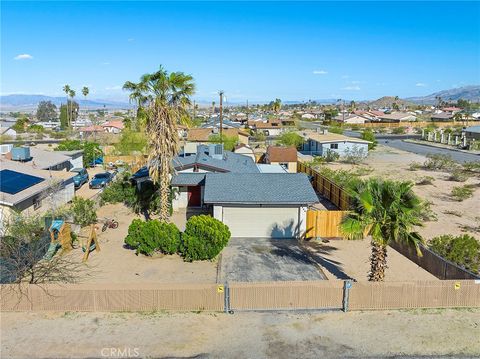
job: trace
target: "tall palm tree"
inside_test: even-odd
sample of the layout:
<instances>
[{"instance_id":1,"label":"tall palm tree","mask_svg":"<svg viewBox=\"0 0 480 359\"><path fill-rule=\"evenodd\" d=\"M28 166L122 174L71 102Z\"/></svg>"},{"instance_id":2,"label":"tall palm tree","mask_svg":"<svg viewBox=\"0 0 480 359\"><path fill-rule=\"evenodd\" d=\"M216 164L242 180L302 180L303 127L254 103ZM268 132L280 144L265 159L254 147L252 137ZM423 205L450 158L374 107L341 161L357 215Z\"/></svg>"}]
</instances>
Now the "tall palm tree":
<instances>
[{"instance_id":1,"label":"tall palm tree","mask_svg":"<svg viewBox=\"0 0 480 359\"><path fill-rule=\"evenodd\" d=\"M272 101L272 105L271 107L274 112L278 113L280 110L282 105L281 104L281 99L277 98L276 97L275 101Z\"/></svg>"},{"instance_id":2,"label":"tall palm tree","mask_svg":"<svg viewBox=\"0 0 480 359\"><path fill-rule=\"evenodd\" d=\"M177 123L186 117L187 108L190 104L190 97L195 93L195 86L192 76L179 72L168 72L161 66L157 72L143 75L138 83L126 82L122 88L131 91L131 97L137 101L140 107L144 109L147 117L147 131L149 150L148 160L150 176L154 182L159 185L160 203L160 220L167 220L169 216L170 177L173 172L172 160L178 154L178 138Z\"/></svg>"},{"instance_id":3,"label":"tall palm tree","mask_svg":"<svg viewBox=\"0 0 480 359\"><path fill-rule=\"evenodd\" d=\"M387 247L390 242L403 242L416 248L417 254L421 256L419 245L423 240L418 233L413 231L413 227L421 224L420 216L423 206L421 201L412 191L413 184L409 182L399 182L376 179L371 179L367 181L362 181L355 185L351 192L353 210L342 220L341 229L347 239L362 239L366 236L371 236L371 252L370 261L371 267L368 277L370 281L384 281L385 271L387 267Z\"/></svg>"},{"instance_id":4,"label":"tall palm tree","mask_svg":"<svg viewBox=\"0 0 480 359\"><path fill-rule=\"evenodd\" d=\"M212 117L214 115L215 111L215 101L212 101Z\"/></svg>"},{"instance_id":5,"label":"tall palm tree","mask_svg":"<svg viewBox=\"0 0 480 359\"><path fill-rule=\"evenodd\" d=\"M69 120L69 98L71 89L69 85L67 83L63 88L64 93L65 91L67 101L66 104L67 122L67 126L68 128Z\"/></svg>"},{"instance_id":6,"label":"tall palm tree","mask_svg":"<svg viewBox=\"0 0 480 359\"><path fill-rule=\"evenodd\" d=\"M70 99L71 97L71 101L70 112L71 110L70 117L70 121L74 120L73 119L73 114L75 109L74 108L74 98L76 95L76 93L72 88L69 93ZM68 125L71 126L71 123Z\"/></svg>"},{"instance_id":7,"label":"tall palm tree","mask_svg":"<svg viewBox=\"0 0 480 359\"><path fill-rule=\"evenodd\" d=\"M82 93L84 97L84 98L86 102L86 97L88 96L89 92L89 88L86 86L85 85L82 89ZM85 106L86 108L86 105Z\"/></svg>"}]
</instances>

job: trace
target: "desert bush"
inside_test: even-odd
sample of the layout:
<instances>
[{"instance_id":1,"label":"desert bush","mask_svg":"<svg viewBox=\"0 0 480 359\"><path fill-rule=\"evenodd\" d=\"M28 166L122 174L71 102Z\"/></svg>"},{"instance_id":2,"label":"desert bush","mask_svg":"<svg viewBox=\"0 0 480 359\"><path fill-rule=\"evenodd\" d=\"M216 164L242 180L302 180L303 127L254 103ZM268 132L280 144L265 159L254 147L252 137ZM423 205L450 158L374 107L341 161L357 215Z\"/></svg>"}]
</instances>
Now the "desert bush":
<instances>
[{"instance_id":1,"label":"desert bush","mask_svg":"<svg viewBox=\"0 0 480 359\"><path fill-rule=\"evenodd\" d=\"M336 152L332 150L328 150L327 149L326 154L323 158L324 158L325 162L332 162L337 161L340 157L340 155Z\"/></svg>"},{"instance_id":2,"label":"desert bush","mask_svg":"<svg viewBox=\"0 0 480 359\"><path fill-rule=\"evenodd\" d=\"M431 207L433 203L429 201L426 201L422 203L420 212L420 216L423 221L437 221L438 219L437 214L433 211Z\"/></svg>"},{"instance_id":3,"label":"desert bush","mask_svg":"<svg viewBox=\"0 0 480 359\"><path fill-rule=\"evenodd\" d=\"M420 162L411 162L409 166L409 170L412 171L416 171L422 168L422 164L418 163Z\"/></svg>"},{"instance_id":4,"label":"desert bush","mask_svg":"<svg viewBox=\"0 0 480 359\"><path fill-rule=\"evenodd\" d=\"M368 148L369 150L373 150L376 147L378 143L372 130L371 129L367 129L362 132L361 137L364 140L372 142L368 144Z\"/></svg>"},{"instance_id":5,"label":"desert bush","mask_svg":"<svg viewBox=\"0 0 480 359\"><path fill-rule=\"evenodd\" d=\"M458 201L462 201L469 198L473 196L474 189L467 185L463 185L465 186L458 186L453 188L451 192L451 196L456 200Z\"/></svg>"},{"instance_id":6,"label":"desert bush","mask_svg":"<svg viewBox=\"0 0 480 359\"><path fill-rule=\"evenodd\" d=\"M357 146L354 145L351 149L349 148L345 149L343 159L344 162L352 164L358 164L362 162L367 156L367 152L361 147Z\"/></svg>"},{"instance_id":7,"label":"desert bush","mask_svg":"<svg viewBox=\"0 0 480 359\"><path fill-rule=\"evenodd\" d=\"M158 251L159 252L167 254L173 254L178 252L180 244L180 232L175 225L176 224L163 222L156 220L147 221L145 222L138 219L134 219L129 227L125 242L130 248L135 249L137 254L139 253L149 256Z\"/></svg>"},{"instance_id":8,"label":"desert bush","mask_svg":"<svg viewBox=\"0 0 480 359\"><path fill-rule=\"evenodd\" d=\"M100 205L103 205L107 203L123 203L129 207L133 207L136 202L136 197L135 188L129 181L130 173L124 172L115 179L109 186L105 187L103 191L100 196Z\"/></svg>"},{"instance_id":9,"label":"desert bush","mask_svg":"<svg viewBox=\"0 0 480 359\"><path fill-rule=\"evenodd\" d=\"M81 197L74 197L71 209L74 223L81 225L83 227L95 223L97 220L97 215L95 209L95 202L89 199L85 199Z\"/></svg>"},{"instance_id":10,"label":"desert bush","mask_svg":"<svg viewBox=\"0 0 480 359\"><path fill-rule=\"evenodd\" d=\"M451 181L460 182L464 182L468 179L468 175L460 169L454 169L450 175L448 179Z\"/></svg>"},{"instance_id":11,"label":"desert bush","mask_svg":"<svg viewBox=\"0 0 480 359\"><path fill-rule=\"evenodd\" d=\"M192 216L187 222L185 231L182 236L181 252L185 261L204 260L210 260L216 257L227 244L231 236L231 234L228 227L220 221L208 215L201 215L197 216Z\"/></svg>"},{"instance_id":12,"label":"desert bush","mask_svg":"<svg viewBox=\"0 0 480 359\"><path fill-rule=\"evenodd\" d=\"M480 172L480 162L475 162L471 161L473 162L466 162L462 165L464 170L470 172Z\"/></svg>"},{"instance_id":13,"label":"desert bush","mask_svg":"<svg viewBox=\"0 0 480 359\"><path fill-rule=\"evenodd\" d=\"M339 134L343 134L344 131L343 128L338 125L332 125L334 126L330 126L328 129L329 132Z\"/></svg>"},{"instance_id":14,"label":"desert bush","mask_svg":"<svg viewBox=\"0 0 480 359\"><path fill-rule=\"evenodd\" d=\"M396 127L398 128L393 128L392 133L393 134L405 134L406 132L406 127Z\"/></svg>"},{"instance_id":15,"label":"desert bush","mask_svg":"<svg viewBox=\"0 0 480 359\"><path fill-rule=\"evenodd\" d=\"M433 185L434 179L435 181L434 177L430 176L424 176L417 180L415 184L418 185Z\"/></svg>"},{"instance_id":16,"label":"desert bush","mask_svg":"<svg viewBox=\"0 0 480 359\"><path fill-rule=\"evenodd\" d=\"M446 155L438 154L429 154L427 155L427 159L422 166L426 169L435 171L438 170L447 170L455 168L456 164L455 163L450 156Z\"/></svg>"},{"instance_id":17,"label":"desert bush","mask_svg":"<svg viewBox=\"0 0 480 359\"><path fill-rule=\"evenodd\" d=\"M464 267L478 274L480 266L480 242L476 240L473 236L466 234L458 236L444 235L432 239L429 245L431 250L443 257Z\"/></svg>"}]
</instances>

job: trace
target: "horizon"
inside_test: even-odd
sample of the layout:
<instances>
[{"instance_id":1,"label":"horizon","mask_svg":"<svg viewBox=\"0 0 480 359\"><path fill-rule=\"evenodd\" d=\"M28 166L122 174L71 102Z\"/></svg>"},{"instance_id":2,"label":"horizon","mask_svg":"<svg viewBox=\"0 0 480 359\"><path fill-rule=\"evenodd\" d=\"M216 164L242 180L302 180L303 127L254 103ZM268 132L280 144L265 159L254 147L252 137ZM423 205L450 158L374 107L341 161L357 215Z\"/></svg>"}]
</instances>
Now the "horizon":
<instances>
[{"instance_id":1,"label":"horizon","mask_svg":"<svg viewBox=\"0 0 480 359\"><path fill-rule=\"evenodd\" d=\"M63 97L62 86L68 83L77 91L77 100L83 100L79 90L84 86L90 87L89 100L128 102L128 93L120 89L125 81L138 81L142 74L156 71L161 63L169 71L182 71L193 76L197 85L197 92L193 98L198 102L216 101L218 89L226 91L227 103L266 102L279 97L284 102L300 102L341 98L358 101L372 100L385 96L413 97L429 95L436 92L480 83L480 28L476 16L480 10L479 2L455 2L399 3L395 2L233 3L84 2L37 2L33 3L4 1L2 5L2 63L1 95L20 94Z\"/></svg>"}]
</instances>

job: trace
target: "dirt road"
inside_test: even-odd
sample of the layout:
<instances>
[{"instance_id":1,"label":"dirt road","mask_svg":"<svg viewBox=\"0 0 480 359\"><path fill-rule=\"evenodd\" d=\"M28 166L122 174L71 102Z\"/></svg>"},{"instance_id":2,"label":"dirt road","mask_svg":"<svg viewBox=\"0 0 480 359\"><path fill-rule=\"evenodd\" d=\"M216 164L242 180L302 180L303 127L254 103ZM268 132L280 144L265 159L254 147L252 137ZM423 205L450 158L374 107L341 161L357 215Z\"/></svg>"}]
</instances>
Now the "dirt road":
<instances>
[{"instance_id":1,"label":"dirt road","mask_svg":"<svg viewBox=\"0 0 480 359\"><path fill-rule=\"evenodd\" d=\"M16 313L1 313L1 358L118 357L126 353L131 357L157 357L248 358L328 358L439 355L457 355L480 358L480 310L454 310L379 311L342 313L338 312L314 313L239 313L232 315L220 313L209 314L183 313L44 313L40 314Z\"/></svg>"}]
</instances>

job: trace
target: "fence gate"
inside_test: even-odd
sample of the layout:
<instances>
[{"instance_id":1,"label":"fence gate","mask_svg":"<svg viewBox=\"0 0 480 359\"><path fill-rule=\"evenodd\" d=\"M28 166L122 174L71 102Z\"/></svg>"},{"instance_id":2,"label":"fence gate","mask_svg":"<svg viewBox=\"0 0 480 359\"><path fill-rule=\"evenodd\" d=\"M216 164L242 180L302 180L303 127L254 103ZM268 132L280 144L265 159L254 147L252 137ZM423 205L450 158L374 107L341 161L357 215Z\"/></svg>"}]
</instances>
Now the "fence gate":
<instances>
[{"instance_id":1,"label":"fence gate","mask_svg":"<svg viewBox=\"0 0 480 359\"><path fill-rule=\"evenodd\" d=\"M340 230L340 224L343 218L347 211L337 211L321 210L309 209L307 212L307 225L306 238L318 238L316 237L329 238L342 237Z\"/></svg>"}]
</instances>

